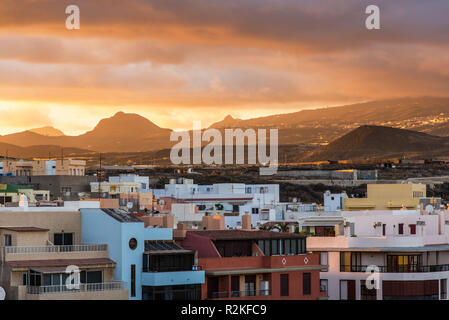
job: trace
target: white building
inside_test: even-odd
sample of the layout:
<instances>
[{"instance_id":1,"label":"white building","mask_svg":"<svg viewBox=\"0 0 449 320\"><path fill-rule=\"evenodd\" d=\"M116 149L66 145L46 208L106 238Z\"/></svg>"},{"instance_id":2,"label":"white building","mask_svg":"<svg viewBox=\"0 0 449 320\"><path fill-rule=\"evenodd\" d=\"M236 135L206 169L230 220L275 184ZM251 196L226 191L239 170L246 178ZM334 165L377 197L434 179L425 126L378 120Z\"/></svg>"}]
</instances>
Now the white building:
<instances>
[{"instance_id":1,"label":"white building","mask_svg":"<svg viewBox=\"0 0 449 320\"><path fill-rule=\"evenodd\" d=\"M344 210L344 199L348 197L346 193L347 192L343 192L338 194L334 194L329 191L326 191L323 196L324 204L324 210L327 211L333 211Z\"/></svg>"},{"instance_id":2,"label":"white building","mask_svg":"<svg viewBox=\"0 0 449 320\"><path fill-rule=\"evenodd\" d=\"M122 174L118 176L110 176L109 178L109 182L114 183L120 183L124 182L129 183L139 183L138 192L150 192L151 190L149 186L149 177L147 176L141 176L134 174Z\"/></svg>"},{"instance_id":3,"label":"white building","mask_svg":"<svg viewBox=\"0 0 449 320\"><path fill-rule=\"evenodd\" d=\"M371 211L341 211L343 222L336 226L336 236L307 238L307 250L319 254L321 258L321 264L329 266L327 272L321 272L321 286L323 291L327 291L330 300L353 300L375 299L379 300L408 299L447 299L447 280L449 276L449 211L435 211L431 214L417 210L407 210ZM366 281L371 274L366 272L370 266L375 266L378 273L378 289L371 289L366 286Z\"/></svg>"}]
</instances>

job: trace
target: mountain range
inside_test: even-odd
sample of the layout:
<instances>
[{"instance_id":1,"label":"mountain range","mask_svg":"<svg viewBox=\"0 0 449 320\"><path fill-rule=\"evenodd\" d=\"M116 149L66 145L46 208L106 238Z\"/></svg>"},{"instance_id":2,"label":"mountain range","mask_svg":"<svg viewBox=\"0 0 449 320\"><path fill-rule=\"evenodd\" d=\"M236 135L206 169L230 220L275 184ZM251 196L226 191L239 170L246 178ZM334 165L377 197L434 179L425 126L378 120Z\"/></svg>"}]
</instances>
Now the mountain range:
<instances>
[{"instance_id":1,"label":"mountain range","mask_svg":"<svg viewBox=\"0 0 449 320\"><path fill-rule=\"evenodd\" d=\"M380 153L388 153L391 147L392 154L399 151L418 153L424 150L426 143L430 143L435 152L445 152L440 146L445 144L443 137L449 136L449 98L421 97L423 98L406 98L375 101L342 106L302 111L243 120L228 116L209 127L221 130L228 128L279 128L279 145L291 145L292 149L305 151L305 155L298 154L298 158L316 159L321 158L327 160L331 158L368 157ZM137 114L119 112L109 118L102 119L93 129L78 136L66 136L62 131L49 127L39 128L0 136L0 152L4 154L7 149L10 156L23 157L34 154L47 155L61 148L71 148L72 154L99 152L121 153L146 152L168 149L175 143L169 140L171 129L159 127L148 119ZM384 143L374 150L369 145L374 146L377 138ZM398 129L386 134L385 127L390 127ZM19 149L31 147L35 149ZM385 134L385 140L380 139ZM393 144L397 140L399 145ZM421 137L426 133L426 138ZM308 152L312 148L316 149Z\"/></svg>"}]
</instances>

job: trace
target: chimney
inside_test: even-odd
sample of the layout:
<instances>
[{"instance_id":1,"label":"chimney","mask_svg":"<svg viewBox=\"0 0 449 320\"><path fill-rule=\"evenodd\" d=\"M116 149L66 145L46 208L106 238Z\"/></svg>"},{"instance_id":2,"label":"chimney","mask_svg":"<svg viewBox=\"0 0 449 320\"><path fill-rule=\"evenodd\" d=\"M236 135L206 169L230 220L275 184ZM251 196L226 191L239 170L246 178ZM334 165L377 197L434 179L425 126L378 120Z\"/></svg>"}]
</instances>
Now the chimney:
<instances>
[{"instance_id":1,"label":"chimney","mask_svg":"<svg viewBox=\"0 0 449 320\"><path fill-rule=\"evenodd\" d=\"M177 229L180 230L186 230L186 227L184 223L178 223L177 225Z\"/></svg>"},{"instance_id":2,"label":"chimney","mask_svg":"<svg viewBox=\"0 0 449 320\"><path fill-rule=\"evenodd\" d=\"M246 214L242 216L242 230L252 230L251 219L251 215L247 214Z\"/></svg>"},{"instance_id":3,"label":"chimney","mask_svg":"<svg viewBox=\"0 0 449 320\"><path fill-rule=\"evenodd\" d=\"M212 216L203 216L202 221L202 230L223 230L225 229L224 220L224 216L216 215Z\"/></svg>"}]
</instances>

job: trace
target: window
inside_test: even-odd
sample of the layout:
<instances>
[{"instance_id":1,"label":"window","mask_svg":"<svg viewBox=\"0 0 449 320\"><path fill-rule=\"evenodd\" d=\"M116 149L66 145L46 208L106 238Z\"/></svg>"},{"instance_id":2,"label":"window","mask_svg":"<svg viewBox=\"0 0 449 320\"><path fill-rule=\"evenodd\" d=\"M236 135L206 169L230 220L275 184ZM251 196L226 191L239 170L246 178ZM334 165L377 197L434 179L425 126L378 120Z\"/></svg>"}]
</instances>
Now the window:
<instances>
[{"instance_id":1,"label":"window","mask_svg":"<svg viewBox=\"0 0 449 320\"><path fill-rule=\"evenodd\" d=\"M383 224L382 227L382 235L385 236L386 234L386 224Z\"/></svg>"},{"instance_id":2,"label":"window","mask_svg":"<svg viewBox=\"0 0 449 320\"><path fill-rule=\"evenodd\" d=\"M398 234L400 234L400 235L404 234L404 232L403 228L404 224L403 223L399 223L401 224L398 224Z\"/></svg>"},{"instance_id":3,"label":"window","mask_svg":"<svg viewBox=\"0 0 449 320\"><path fill-rule=\"evenodd\" d=\"M6 234L4 237L4 240L5 246L12 246L12 236L10 234Z\"/></svg>"},{"instance_id":4,"label":"window","mask_svg":"<svg viewBox=\"0 0 449 320\"><path fill-rule=\"evenodd\" d=\"M256 276L245 276L245 296L255 296L256 294Z\"/></svg>"},{"instance_id":5,"label":"window","mask_svg":"<svg viewBox=\"0 0 449 320\"><path fill-rule=\"evenodd\" d=\"M259 208L252 208L252 214L259 214Z\"/></svg>"},{"instance_id":6,"label":"window","mask_svg":"<svg viewBox=\"0 0 449 320\"><path fill-rule=\"evenodd\" d=\"M320 252L320 264L323 265L328 265L328 252Z\"/></svg>"},{"instance_id":7,"label":"window","mask_svg":"<svg viewBox=\"0 0 449 320\"><path fill-rule=\"evenodd\" d=\"M440 300L443 300L447 299L447 279L440 279Z\"/></svg>"},{"instance_id":8,"label":"window","mask_svg":"<svg viewBox=\"0 0 449 320\"><path fill-rule=\"evenodd\" d=\"M287 274L281 274L280 277L280 290L281 296L289 296L289 275Z\"/></svg>"},{"instance_id":9,"label":"window","mask_svg":"<svg viewBox=\"0 0 449 320\"><path fill-rule=\"evenodd\" d=\"M56 245L73 245L73 233L55 233L54 236L54 240L53 244Z\"/></svg>"},{"instance_id":10,"label":"window","mask_svg":"<svg viewBox=\"0 0 449 320\"><path fill-rule=\"evenodd\" d=\"M303 295L310 295L311 293L311 273L303 273Z\"/></svg>"},{"instance_id":11,"label":"window","mask_svg":"<svg viewBox=\"0 0 449 320\"><path fill-rule=\"evenodd\" d=\"M411 235L415 235L416 233L416 224L411 224L409 225L410 229L410 233Z\"/></svg>"},{"instance_id":12,"label":"window","mask_svg":"<svg viewBox=\"0 0 449 320\"><path fill-rule=\"evenodd\" d=\"M272 255L278 255L279 253L279 241L277 240L272 240L272 245L271 252L272 250Z\"/></svg>"},{"instance_id":13,"label":"window","mask_svg":"<svg viewBox=\"0 0 449 320\"><path fill-rule=\"evenodd\" d=\"M328 291L328 280L326 279L321 279L320 282L320 292L324 292L327 293Z\"/></svg>"},{"instance_id":14,"label":"window","mask_svg":"<svg viewBox=\"0 0 449 320\"><path fill-rule=\"evenodd\" d=\"M130 280L131 288L130 293L131 297L136 297L136 265L132 264L134 265L131 265L131 282Z\"/></svg>"},{"instance_id":15,"label":"window","mask_svg":"<svg viewBox=\"0 0 449 320\"><path fill-rule=\"evenodd\" d=\"M83 283L91 284L92 283L102 283L103 281L103 274L101 270L95 271L86 271L84 270L80 272L80 282Z\"/></svg>"},{"instance_id":16,"label":"window","mask_svg":"<svg viewBox=\"0 0 449 320\"><path fill-rule=\"evenodd\" d=\"M137 240L135 238L131 238L129 241L129 247L131 250L135 250L136 249L138 244L137 245Z\"/></svg>"}]
</instances>

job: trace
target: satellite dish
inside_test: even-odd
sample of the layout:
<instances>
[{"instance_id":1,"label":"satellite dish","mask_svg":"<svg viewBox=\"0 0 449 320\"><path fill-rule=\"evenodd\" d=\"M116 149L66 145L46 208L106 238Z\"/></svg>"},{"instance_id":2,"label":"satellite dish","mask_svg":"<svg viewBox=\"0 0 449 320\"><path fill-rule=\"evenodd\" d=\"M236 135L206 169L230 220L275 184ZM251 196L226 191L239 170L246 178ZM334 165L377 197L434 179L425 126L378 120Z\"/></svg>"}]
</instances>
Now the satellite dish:
<instances>
[{"instance_id":1,"label":"satellite dish","mask_svg":"<svg viewBox=\"0 0 449 320\"><path fill-rule=\"evenodd\" d=\"M6 294L5 290L1 287L0 288L0 300L5 300Z\"/></svg>"},{"instance_id":2,"label":"satellite dish","mask_svg":"<svg viewBox=\"0 0 449 320\"><path fill-rule=\"evenodd\" d=\"M425 211L427 211L429 213L433 213L434 209L435 208L431 205L429 204L425 207Z\"/></svg>"}]
</instances>

